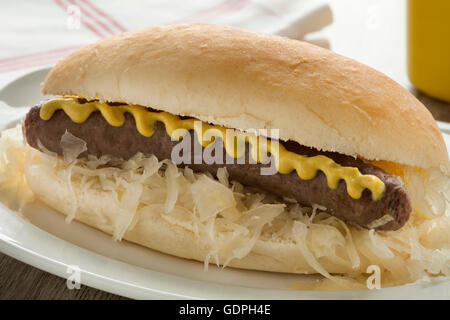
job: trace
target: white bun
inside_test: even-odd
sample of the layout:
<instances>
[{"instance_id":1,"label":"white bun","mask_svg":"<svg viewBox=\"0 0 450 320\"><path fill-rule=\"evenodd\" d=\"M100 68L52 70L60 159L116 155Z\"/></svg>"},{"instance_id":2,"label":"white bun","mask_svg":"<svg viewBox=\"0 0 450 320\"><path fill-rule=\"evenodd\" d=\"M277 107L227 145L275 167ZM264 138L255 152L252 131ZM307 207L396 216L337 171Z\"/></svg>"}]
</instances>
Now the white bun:
<instances>
[{"instance_id":1,"label":"white bun","mask_svg":"<svg viewBox=\"0 0 450 320\"><path fill-rule=\"evenodd\" d=\"M194 24L154 27L115 36L81 48L58 63L51 71L42 85L42 93L56 95L75 94L89 98L143 105L180 115L189 115L212 123L242 130L268 128L280 129L280 137L284 140L293 140L308 146L374 160L384 160L426 168L439 167L445 171L449 168L448 156L443 138L431 114L417 99L401 86L381 73L353 60L307 43L276 36L254 33L235 28L215 25Z\"/></svg>"}]
</instances>

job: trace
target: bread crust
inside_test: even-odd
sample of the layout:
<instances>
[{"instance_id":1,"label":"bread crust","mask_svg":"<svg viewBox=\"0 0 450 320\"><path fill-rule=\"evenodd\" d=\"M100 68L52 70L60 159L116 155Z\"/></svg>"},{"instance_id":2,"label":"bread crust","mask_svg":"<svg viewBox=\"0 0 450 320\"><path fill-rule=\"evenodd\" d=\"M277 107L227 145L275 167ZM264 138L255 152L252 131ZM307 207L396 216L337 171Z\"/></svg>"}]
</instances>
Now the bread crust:
<instances>
[{"instance_id":1,"label":"bread crust","mask_svg":"<svg viewBox=\"0 0 450 320\"><path fill-rule=\"evenodd\" d=\"M426 168L438 167L447 172L449 168L449 160L444 140L436 123L429 111L408 91L383 74L365 65L322 48L300 41L218 25L194 24L154 27L122 34L94 43L77 50L57 64L50 72L42 85L42 93L56 95L75 94L90 98L147 106L179 115L188 115L216 124L243 130L254 128L280 129L280 139L293 140L307 146L373 160L384 160Z\"/></svg>"}]
</instances>

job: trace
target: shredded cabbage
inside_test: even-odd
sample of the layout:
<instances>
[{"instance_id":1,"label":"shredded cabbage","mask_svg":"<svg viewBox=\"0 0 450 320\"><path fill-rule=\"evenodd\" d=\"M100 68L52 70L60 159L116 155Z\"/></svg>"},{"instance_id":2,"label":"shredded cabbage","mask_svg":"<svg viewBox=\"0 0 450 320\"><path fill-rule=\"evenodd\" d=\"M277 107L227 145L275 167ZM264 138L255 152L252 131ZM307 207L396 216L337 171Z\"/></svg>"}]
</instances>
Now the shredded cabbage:
<instances>
[{"instance_id":1,"label":"shredded cabbage","mask_svg":"<svg viewBox=\"0 0 450 320\"><path fill-rule=\"evenodd\" d=\"M169 160L159 161L155 156L145 157L139 154L127 161L120 161L109 157L77 159L78 155L86 150L83 141L67 133L63 137L61 144L64 152L63 158L35 150L24 145L21 131L19 127L2 132L0 139L0 189L21 199L21 207L25 202L33 200L33 194L27 186L25 171L30 175L46 174L65 182L70 187L76 182L77 188L70 191L72 196L67 198L67 208L73 208L67 218L68 223L75 217L78 200L83 194L102 194L103 206L114 209L118 216L112 218L99 210L95 212L98 223L110 224L114 240L119 240L143 218L140 214L143 208L156 213L168 223L193 233L197 237L208 240L208 253L205 259L205 268L211 263L220 264L224 267L234 260L244 258L257 246L266 243L284 244L293 247L307 262L311 269L325 278L329 286L314 285L315 289L338 288L363 288L367 266L378 265L381 271L381 282L383 287L430 279L437 276L450 276L450 246L449 179L437 171L416 170L409 168L403 178L414 205L418 209L404 227L397 231L383 232L355 228L324 212L325 208L319 206L303 207L292 201L284 201L229 180L225 169L219 169L217 181L211 175L194 173L190 168L179 169ZM331 264L353 271L339 275L331 274L324 265Z\"/></svg>"},{"instance_id":2,"label":"shredded cabbage","mask_svg":"<svg viewBox=\"0 0 450 320\"><path fill-rule=\"evenodd\" d=\"M22 134L19 127L3 131L0 136L0 191L1 201L14 210L20 210L28 203L34 200L34 193L29 189L24 172L28 155L28 148L25 148Z\"/></svg>"},{"instance_id":3,"label":"shredded cabbage","mask_svg":"<svg viewBox=\"0 0 450 320\"><path fill-rule=\"evenodd\" d=\"M60 142L63 152L63 156L64 160L67 164L71 163L81 154L88 149L85 141L77 137L76 137L66 130L62 137Z\"/></svg>"}]
</instances>

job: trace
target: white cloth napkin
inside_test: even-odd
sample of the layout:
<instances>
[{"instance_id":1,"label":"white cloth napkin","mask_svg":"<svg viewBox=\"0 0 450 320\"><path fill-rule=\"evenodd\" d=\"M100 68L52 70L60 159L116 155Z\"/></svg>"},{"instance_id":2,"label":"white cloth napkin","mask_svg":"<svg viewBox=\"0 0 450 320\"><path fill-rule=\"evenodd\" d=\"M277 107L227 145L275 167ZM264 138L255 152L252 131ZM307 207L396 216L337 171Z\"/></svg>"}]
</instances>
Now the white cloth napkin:
<instances>
[{"instance_id":1,"label":"white cloth napkin","mask_svg":"<svg viewBox=\"0 0 450 320\"><path fill-rule=\"evenodd\" d=\"M332 13L326 2L321 0L161 0L142 0L137 2L110 0L43 0L37 1L11 0L1 2L0 20L0 88L4 87L8 82L30 71L51 65L78 47L113 34L158 24L203 22L236 26L256 31L278 34L289 37L301 39L307 34L321 29L332 22ZM320 38L318 44L327 45Z\"/></svg>"}]
</instances>

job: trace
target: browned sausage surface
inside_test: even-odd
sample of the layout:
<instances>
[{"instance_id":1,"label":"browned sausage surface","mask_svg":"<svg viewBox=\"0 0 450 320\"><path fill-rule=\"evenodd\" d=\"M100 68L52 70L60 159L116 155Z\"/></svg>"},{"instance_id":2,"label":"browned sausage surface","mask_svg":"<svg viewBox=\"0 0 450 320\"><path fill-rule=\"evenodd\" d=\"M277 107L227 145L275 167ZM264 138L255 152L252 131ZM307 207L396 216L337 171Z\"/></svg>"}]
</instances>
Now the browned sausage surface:
<instances>
[{"instance_id":1,"label":"browned sausage surface","mask_svg":"<svg viewBox=\"0 0 450 320\"><path fill-rule=\"evenodd\" d=\"M311 156L322 154L328 156L341 165L356 167L364 174L377 175L385 184L386 190L382 198L376 201L372 200L370 191L366 189L360 199L354 199L349 196L346 190L345 182L341 181L336 189L329 188L324 174L320 171L315 178L310 180L301 180L295 171L288 174L260 175L260 168L265 165L248 163L242 164L192 164L180 163L179 166L188 166L197 172L209 172L215 176L219 167L226 167L230 178L245 185L255 187L274 194L294 199L303 205L311 206L317 204L326 207L329 213L353 225L369 228L373 222L387 215L392 217L391 221L377 227L378 230L396 230L402 227L408 219L412 208L406 189L398 178L385 172L381 169L361 160L337 153L331 152L323 152L303 146L295 142L289 141L283 144L288 150L301 154ZM30 110L24 123L24 130L28 144L34 148L38 148L38 139L47 150L62 154L60 143L61 137L66 131L83 140L87 143L87 151L79 156L90 154L97 156L109 155L124 159L128 159L140 152L146 155L154 154L158 159L171 159L172 148L179 142L171 140L162 123L156 123L154 133L150 138L143 136L137 131L134 119L131 115L126 114L126 121L122 127L113 127L106 122L99 112L95 112L82 124L75 123L61 110L57 111L50 120L46 121L41 119L39 115L39 105ZM203 150L200 145L198 150ZM220 139L215 143L221 143ZM199 143L195 140L191 143ZM248 147L246 159L248 159Z\"/></svg>"}]
</instances>

